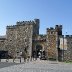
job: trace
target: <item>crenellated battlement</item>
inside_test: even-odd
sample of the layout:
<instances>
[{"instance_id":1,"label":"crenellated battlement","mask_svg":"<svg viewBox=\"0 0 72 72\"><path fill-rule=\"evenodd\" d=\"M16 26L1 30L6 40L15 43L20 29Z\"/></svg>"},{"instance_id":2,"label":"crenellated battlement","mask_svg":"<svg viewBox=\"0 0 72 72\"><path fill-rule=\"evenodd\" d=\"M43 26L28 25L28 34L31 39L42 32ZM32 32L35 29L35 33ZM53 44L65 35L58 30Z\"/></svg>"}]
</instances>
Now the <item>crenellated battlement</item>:
<instances>
[{"instance_id":1,"label":"crenellated battlement","mask_svg":"<svg viewBox=\"0 0 72 72\"><path fill-rule=\"evenodd\" d=\"M16 27L16 25L11 25L6 27L8 29L15 29Z\"/></svg>"},{"instance_id":2,"label":"crenellated battlement","mask_svg":"<svg viewBox=\"0 0 72 72\"><path fill-rule=\"evenodd\" d=\"M48 30L46 31L51 30L57 30L62 29L62 25L55 25L55 28L51 27L46 29Z\"/></svg>"},{"instance_id":3,"label":"crenellated battlement","mask_svg":"<svg viewBox=\"0 0 72 72\"><path fill-rule=\"evenodd\" d=\"M16 25L22 26L20 25L28 25L39 24L39 19L33 19L35 20L25 21L18 21L17 20Z\"/></svg>"},{"instance_id":4,"label":"crenellated battlement","mask_svg":"<svg viewBox=\"0 0 72 72\"><path fill-rule=\"evenodd\" d=\"M72 35L65 35L66 38L72 38Z\"/></svg>"},{"instance_id":5,"label":"crenellated battlement","mask_svg":"<svg viewBox=\"0 0 72 72\"><path fill-rule=\"evenodd\" d=\"M5 27L8 29L14 29L18 26L26 26L30 25L34 25L36 26L35 27L40 25L38 25L39 23L39 19L33 19L35 20L25 21L18 21L17 20L16 25L12 25ZM35 25L35 24L36 24L37 25Z\"/></svg>"},{"instance_id":6,"label":"crenellated battlement","mask_svg":"<svg viewBox=\"0 0 72 72\"><path fill-rule=\"evenodd\" d=\"M17 24L15 25L25 25L34 24L34 21L19 21L15 23Z\"/></svg>"},{"instance_id":7,"label":"crenellated battlement","mask_svg":"<svg viewBox=\"0 0 72 72\"><path fill-rule=\"evenodd\" d=\"M60 35L59 38L63 38L64 36L65 35Z\"/></svg>"},{"instance_id":8,"label":"crenellated battlement","mask_svg":"<svg viewBox=\"0 0 72 72\"><path fill-rule=\"evenodd\" d=\"M52 27L48 28L47 27L47 31L52 30L56 30Z\"/></svg>"},{"instance_id":9,"label":"crenellated battlement","mask_svg":"<svg viewBox=\"0 0 72 72\"><path fill-rule=\"evenodd\" d=\"M55 29L62 29L62 25L55 25Z\"/></svg>"}]
</instances>

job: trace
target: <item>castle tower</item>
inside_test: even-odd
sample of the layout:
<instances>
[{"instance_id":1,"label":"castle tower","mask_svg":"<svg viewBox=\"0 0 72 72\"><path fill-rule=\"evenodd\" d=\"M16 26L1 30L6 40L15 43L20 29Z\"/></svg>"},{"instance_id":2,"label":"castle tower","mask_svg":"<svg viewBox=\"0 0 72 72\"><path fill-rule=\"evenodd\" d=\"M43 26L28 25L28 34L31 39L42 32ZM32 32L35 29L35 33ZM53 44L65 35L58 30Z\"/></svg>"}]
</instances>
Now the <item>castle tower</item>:
<instances>
[{"instance_id":1,"label":"castle tower","mask_svg":"<svg viewBox=\"0 0 72 72\"><path fill-rule=\"evenodd\" d=\"M62 25L57 25L56 24L55 29L58 33L58 35L62 35Z\"/></svg>"},{"instance_id":2,"label":"castle tower","mask_svg":"<svg viewBox=\"0 0 72 72\"><path fill-rule=\"evenodd\" d=\"M12 26L8 26L6 27L7 31L6 32L7 38L6 49L7 49L9 53L14 55L16 52L16 26L14 25Z\"/></svg>"},{"instance_id":3,"label":"castle tower","mask_svg":"<svg viewBox=\"0 0 72 72\"><path fill-rule=\"evenodd\" d=\"M34 19L35 21L35 28L34 26L35 30L35 33L38 34L39 34L39 28L40 20L38 19Z\"/></svg>"},{"instance_id":4,"label":"castle tower","mask_svg":"<svg viewBox=\"0 0 72 72\"><path fill-rule=\"evenodd\" d=\"M32 39L33 29L33 25L31 25L35 22L33 21L23 21L21 22L17 22L17 29L16 27L17 35L17 51L19 52L21 52L19 51L24 52L25 49L29 54L31 58L32 50Z\"/></svg>"},{"instance_id":5,"label":"castle tower","mask_svg":"<svg viewBox=\"0 0 72 72\"><path fill-rule=\"evenodd\" d=\"M25 49L29 54L31 58L32 52L32 43L33 35L38 35L39 33L39 19L35 19L34 21L20 21L16 23L16 25L11 26L7 26L7 33L6 31L7 38L7 42L6 46L8 51L12 54L19 52L23 52Z\"/></svg>"},{"instance_id":6,"label":"castle tower","mask_svg":"<svg viewBox=\"0 0 72 72\"><path fill-rule=\"evenodd\" d=\"M62 25L56 25L55 28L50 27L52 28L47 28L47 44L48 56L49 59L53 59L58 60L58 50L59 44L58 46L59 42L58 44L59 40L59 35L62 35Z\"/></svg>"},{"instance_id":7,"label":"castle tower","mask_svg":"<svg viewBox=\"0 0 72 72\"><path fill-rule=\"evenodd\" d=\"M33 28L33 36L39 35L39 26L40 20L38 19L34 19Z\"/></svg>"}]
</instances>

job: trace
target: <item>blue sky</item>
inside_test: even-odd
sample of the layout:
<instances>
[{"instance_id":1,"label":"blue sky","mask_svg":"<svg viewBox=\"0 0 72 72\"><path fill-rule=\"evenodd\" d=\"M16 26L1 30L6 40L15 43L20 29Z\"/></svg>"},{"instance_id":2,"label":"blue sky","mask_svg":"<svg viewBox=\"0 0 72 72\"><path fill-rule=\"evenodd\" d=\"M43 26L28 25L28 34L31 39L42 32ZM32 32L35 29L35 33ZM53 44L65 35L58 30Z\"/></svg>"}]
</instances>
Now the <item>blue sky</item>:
<instances>
[{"instance_id":1,"label":"blue sky","mask_svg":"<svg viewBox=\"0 0 72 72\"><path fill-rule=\"evenodd\" d=\"M0 35L5 35L6 33L6 26L9 25L15 25L17 21L30 20L34 20L32 19L39 18L40 20L40 34L45 34L46 32L46 28L51 27L53 27L57 24L62 24L63 26L63 34L70 34L71 36L72 32L71 29L72 31L72 0L0 0Z\"/></svg>"}]
</instances>

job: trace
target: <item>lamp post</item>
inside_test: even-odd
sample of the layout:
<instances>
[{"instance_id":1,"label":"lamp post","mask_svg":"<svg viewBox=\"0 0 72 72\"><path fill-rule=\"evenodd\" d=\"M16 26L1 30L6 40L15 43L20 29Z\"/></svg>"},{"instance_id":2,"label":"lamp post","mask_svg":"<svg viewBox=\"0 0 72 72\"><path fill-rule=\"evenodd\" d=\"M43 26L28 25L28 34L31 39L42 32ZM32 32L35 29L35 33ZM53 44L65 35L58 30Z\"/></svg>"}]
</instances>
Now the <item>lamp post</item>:
<instances>
[{"instance_id":1,"label":"lamp post","mask_svg":"<svg viewBox=\"0 0 72 72\"><path fill-rule=\"evenodd\" d=\"M58 63L58 45L59 37L57 31L56 33L56 60Z\"/></svg>"},{"instance_id":2,"label":"lamp post","mask_svg":"<svg viewBox=\"0 0 72 72\"><path fill-rule=\"evenodd\" d=\"M62 61L64 61L64 35L63 37L63 44L62 55Z\"/></svg>"}]
</instances>

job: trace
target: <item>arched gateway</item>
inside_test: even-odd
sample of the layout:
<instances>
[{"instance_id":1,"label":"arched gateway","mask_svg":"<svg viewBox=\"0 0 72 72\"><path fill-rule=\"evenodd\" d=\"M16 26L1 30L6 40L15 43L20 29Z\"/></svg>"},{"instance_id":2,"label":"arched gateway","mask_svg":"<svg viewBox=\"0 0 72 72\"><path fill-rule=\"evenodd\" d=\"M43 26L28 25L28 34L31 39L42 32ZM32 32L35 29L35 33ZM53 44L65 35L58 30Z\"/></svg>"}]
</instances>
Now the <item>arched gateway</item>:
<instances>
[{"instance_id":1,"label":"arched gateway","mask_svg":"<svg viewBox=\"0 0 72 72\"><path fill-rule=\"evenodd\" d=\"M37 58L40 58L42 54L42 52L43 50L41 45L36 45L36 52Z\"/></svg>"},{"instance_id":2,"label":"arched gateway","mask_svg":"<svg viewBox=\"0 0 72 72\"><path fill-rule=\"evenodd\" d=\"M40 44L36 44L35 47L35 49L33 51L33 57L36 58L41 58L39 59L44 58L45 58L46 55L45 54L44 46Z\"/></svg>"}]
</instances>

